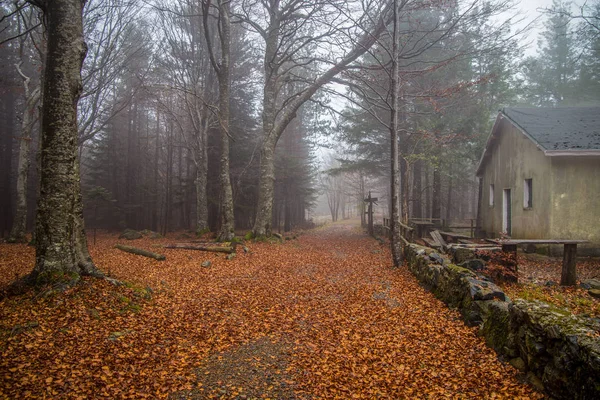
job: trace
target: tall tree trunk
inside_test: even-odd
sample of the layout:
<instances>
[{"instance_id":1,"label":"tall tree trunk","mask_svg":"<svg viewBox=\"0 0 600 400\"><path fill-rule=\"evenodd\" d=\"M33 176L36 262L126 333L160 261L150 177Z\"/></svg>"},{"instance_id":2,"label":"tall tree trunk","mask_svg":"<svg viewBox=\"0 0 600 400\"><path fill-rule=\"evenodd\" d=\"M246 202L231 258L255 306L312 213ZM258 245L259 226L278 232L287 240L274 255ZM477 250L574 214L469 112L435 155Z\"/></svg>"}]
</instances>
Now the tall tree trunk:
<instances>
[{"instance_id":1,"label":"tall tree trunk","mask_svg":"<svg viewBox=\"0 0 600 400\"><path fill-rule=\"evenodd\" d=\"M164 222L162 231L163 237L169 231L170 227L172 211L172 174L173 154L174 150L173 141L173 125L171 120L167 131L167 149L166 172L166 182L165 199Z\"/></svg>"},{"instance_id":2,"label":"tall tree trunk","mask_svg":"<svg viewBox=\"0 0 600 400\"><path fill-rule=\"evenodd\" d=\"M361 227L365 227L366 226L365 209L365 201L364 203L365 195L365 178L363 173L361 170L359 177L359 191L358 196L359 194L358 203L358 211L360 215L361 219Z\"/></svg>"},{"instance_id":3,"label":"tall tree trunk","mask_svg":"<svg viewBox=\"0 0 600 400\"><path fill-rule=\"evenodd\" d=\"M159 175L159 167L160 133L160 112L158 109L156 110L157 116L156 137L154 157L154 170L153 185L154 191L152 195L152 214L151 218L152 222L151 225L153 231L157 232L158 230L159 211L158 207L159 191L158 179Z\"/></svg>"},{"instance_id":4,"label":"tall tree trunk","mask_svg":"<svg viewBox=\"0 0 600 400\"><path fill-rule=\"evenodd\" d=\"M35 116L37 104L40 97L40 88L36 87L32 92L29 87L30 78L24 75L20 69L20 65L16 66L23 79L25 98L25 108L22 121L18 161L17 190L17 197L16 210L10 235L9 242L17 243L26 243L27 209L27 198L28 176L30 161L30 148L32 137L32 131L36 120Z\"/></svg>"},{"instance_id":5,"label":"tall tree trunk","mask_svg":"<svg viewBox=\"0 0 600 400\"><path fill-rule=\"evenodd\" d=\"M220 131L221 146L220 163L220 171L221 209L221 227L218 236L220 240L227 241L231 240L235 236L234 225L234 209L232 189L230 177L230 133L229 131L230 123L230 23L229 16L230 2L226 0L219 1L220 9L219 17L221 40L221 63L218 75L219 85L219 109Z\"/></svg>"},{"instance_id":6,"label":"tall tree trunk","mask_svg":"<svg viewBox=\"0 0 600 400\"><path fill-rule=\"evenodd\" d=\"M441 198L442 194L441 185L441 178L438 164L433 168L433 183L431 213L433 219L441 223L440 218L441 220Z\"/></svg>"},{"instance_id":7,"label":"tall tree trunk","mask_svg":"<svg viewBox=\"0 0 600 400\"><path fill-rule=\"evenodd\" d=\"M410 165L403 156L400 160L401 186L401 219L404 224L408 224L409 216L409 209L410 187L409 181L410 171ZM403 143L406 143L407 137L403 135L402 139Z\"/></svg>"},{"instance_id":8,"label":"tall tree trunk","mask_svg":"<svg viewBox=\"0 0 600 400\"><path fill-rule=\"evenodd\" d=\"M413 201L412 204L413 208L413 212L412 214L414 218L423 218L422 205L422 160L416 160L413 167L413 193L412 197Z\"/></svg>"},{"instance_id":9,"label":"tall tree trunk","mask_svg":"<svg viewBox=\"0 0 600 400\"><path fill-rule=\"evenodd\" d=\"M233 196L230 175L230 134L229 130L230 122L230 94L231 84L230 49L231 39L230 0L217 0L218 12L218 31L220 42L220 59L217 63L214 49L212 45L208 19L210 12L211 0L205 0L203 4L203 18L205 35L211 63L216 73L219 84L219 114L220 140L221 144L219 166L220 202L220 228L218 234L218 240L228 241L234 238L235 234L234 227L234 211Z\"/></svg>"},{"instance_id":10,"label":"tall tree trunk","mask_svg":"<svg viewBox=\"0 0 600 400\"><path fill-rule=\"evenodd\" d=\"M15 122L15 95L13 90L9 90L4 98L4 107L5 123L6 129L1 133L2 140L0 143L0 167L2 170L0 177L0 190L3 194L0 198L0 237L4 237L6 231L8 233L12 225L12 194L11 187L12 165L12 158L14 138Z\"/></svg>"},{"instance_id":11,"label":"tall tree trunk","mask_svg":"<svg viewBox=\"0 0 600 400\"><path fill-rule=\"evenodd\" d=\"M178 196L177 201L179 214L179 218L178 229L185 229L184 203L184 199L183 182L184 182L183 175L183 146L179 145L178 148L177 160L178 164L178 175L177 179L178 183Z\"/></svg>"},{"instance_id":12,"label":"tall tree trunk","mask_svg":"<svg viewBox=\"0 0 600 400\"><path fill-rule=\"evenodd\" d=\"M425 172L425 202L424 217L426 218L430 218L432 217L431 210L431 194L432 190L430 182L430 171L429 164L425 164L424 166Z\"/></svg>"},{"instance_id":13,"label":"tall tree trunk","mask_svg":"<svg viewBox=\"0 0 600 400\"><path fill-rule=\"evenodd\" d=\"M402 265L403 261L402 245L400 236L400 179L398 121L399 121L399 83L398 46L398 31L399 27L397 1L398 0L394 0L394 12L392 39L392 62L391 85L391 108L390 125L391 151L391 185L390 189L391 199L391 249L394 266L398 267Z\"/></svg>"},{"instance_id":14,"label":"tall tree trunk","mask_svg":"<svg viewBox=\"0 0 600 400\"><path fill-rule=\"evenodd\" d=\"M445 216L446 222L448 225L452 215L451 205L452 207L452 197L453 185L452 172L450 168L449 172L448 183L448 188L446 204L446 214Z\"/></svg>"},{"instance_id":15,"label":"tall tree trunk","mask_svg":"<svg viewBox=\"0 0 600 400\"><path fill-rule=\"evenodd\" d=\"M196 212L197 216L196 225L196 234L199 235L209 230L208 217L208 198L207 194L208 172L207 131L208 133L208 117L206 114L206 108L205 108L203 117L198 134L200 137L197 143L196 153L196 178L195 182L196 186Z\"/></svg>"},{"instance_id":16,"label":"tall tree trunk","mask_svg":"<svg viewBox=\"0 0 600 400\"><path fill-rule=\"evenodd\" d=\"M87 251L82 213L81 190L79 184L77 110L77 104L82 90L81 77L81 66L86 53L86 47L83 37L82 10L84 3L80 0L55 0L44 2L40 2L47 22L47 56L44 74L42 117L41 179L36 226L36 264L29 278L32 282L39 283L63 280L75 280L81 275L102 275L95 267Z\"/></svg>"},{"instance_id":17,"label":"tall tree trunk","mask_svg":"<svg viewBox=\"0 0 600 400\"><path fill-rule=\"evenodd\" d=\"M259 174L257 212L253 230L255 236L271 236L271 224L274 193L275 171L274 163L275 143L263 143L260 153L260 159ZM269 137L265 137L267 142L274 142Z\"/></svg>"}]
</instances>

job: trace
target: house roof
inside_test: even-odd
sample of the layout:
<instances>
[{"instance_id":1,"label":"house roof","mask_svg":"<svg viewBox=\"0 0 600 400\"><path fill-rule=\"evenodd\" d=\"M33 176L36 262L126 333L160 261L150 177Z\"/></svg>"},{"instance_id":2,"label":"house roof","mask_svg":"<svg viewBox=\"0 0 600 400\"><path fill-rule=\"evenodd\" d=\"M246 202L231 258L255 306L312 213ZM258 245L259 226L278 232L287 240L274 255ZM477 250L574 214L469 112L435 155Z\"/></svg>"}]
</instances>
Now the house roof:
<instances>
[{"instance_id":1,"label":"house roof","mask_svg":"<svg viewBox=\"0 0 600 400\"><path fill-rule=\"evenodd\" d=\"M505 108L500 111L488 140L477 170L477 176L481 174L483 166L489 156L495 138L498 134L499 125L505 119L516 127L538 147L547 156L585 156L595 155L600 156L600 107L569 107L547 108L512 108Z\"/></svg>"},{"instance_id":2,"label":"house roof","mask_svg":"<svg viewBox=\"0 0 600 400\"><path fill-rule=\"evenodd\" d=\"M546 150L600 150L600 107L563 107L559 108L504 108L501 112L505 115L516 125L524 131L540 146Z\"/></svg>"}]
</instances>

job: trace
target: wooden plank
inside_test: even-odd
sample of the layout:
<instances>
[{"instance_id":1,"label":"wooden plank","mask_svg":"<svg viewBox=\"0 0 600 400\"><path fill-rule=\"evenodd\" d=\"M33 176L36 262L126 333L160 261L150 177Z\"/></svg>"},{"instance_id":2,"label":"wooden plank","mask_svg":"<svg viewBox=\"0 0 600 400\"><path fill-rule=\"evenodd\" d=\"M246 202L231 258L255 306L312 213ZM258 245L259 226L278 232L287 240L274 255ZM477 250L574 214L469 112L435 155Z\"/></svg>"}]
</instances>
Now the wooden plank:
<instances>
[{"instance_id":1,"label":"wooden plank","mask_svg":"<svg viewBox=\"0 0 600 400\"><path fill-rule=\"evenodd\" d=\"M523 244L575 244L589 243L588 240L554 239L513 239L507 240L489 239L485 240L502 245L507 244L512 244L516 245Z\"/></svg>"},{"instance_id":2,"label":"wooden plank","mask_svg":"<svg viewBox=\"0 0 600 400\"><path fill-rule=\"evenodd\" d=\"M445 236L448 236L457 239L471 239L471 237L469 236L456 233L453 232L439 231L439 233Z\"/></svg>"},{"instance_id":3,"label":"wooden plank","mask_svg":"<svg viewBox=\"0 0 600 400\"><path fill-rule=\"evenodd\" d=\"M577 276L576 271L576 264L577 244L572 243L564 244L563 258L563 262L561 274L561 280L560 284L563 286L572 286L576 285Z\"/></svg>"},{"instance_id":4,"label":"wooden plank","mask_svg":"<svg viewBox=\"0 0 600 400\"><path fill-rule=\"evenodd\" d=\"M443 246L439 243L431 239L426 238L422 238L423 241L430 247L435 248L437 249L442 247Z\"/></svg>"},{"instance_id":5,"label":"wooden plank","mask_svg":"<svg viewBox=\"0 0 600 400\"><path fill-rule=\"evenodd\" d=\"M473 241L465 239L459 239L458 242L462 244L476 244Z\"/></svg>"},{"instance_id":6,"label":"wooden plank","mask_svg":"<svg viewBox=\"0 0 600 400\"><path fill-rule=\"evenodd\" d=\"M447 243L446 242L442 237L439 231L437 230L433 230L435 231L430 232L430 234L433 238L436 241L441 244L442 247L445 248L447 247Z\"/></svg>"}]
</instances>

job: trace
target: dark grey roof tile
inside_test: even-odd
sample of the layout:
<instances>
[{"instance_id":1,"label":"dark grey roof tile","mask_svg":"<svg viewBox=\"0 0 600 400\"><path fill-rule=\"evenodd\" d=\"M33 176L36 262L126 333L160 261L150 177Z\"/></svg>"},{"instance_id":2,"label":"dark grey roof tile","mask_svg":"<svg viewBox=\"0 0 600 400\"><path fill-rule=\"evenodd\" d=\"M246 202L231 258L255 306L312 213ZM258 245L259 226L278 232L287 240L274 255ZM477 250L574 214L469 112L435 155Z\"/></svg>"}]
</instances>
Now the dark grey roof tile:
<instances>
[{"instance_id":1,"label":"dark grey roof tile","mask_svg":"<svg viewBox=\"0 0 600 400\"><path fill-rule=\"evenodd\" d=\"M504 108L502 112L543 148L547 150L600 150L600 107L560 107L558 108Z\"/></svg>"}]
</instances>

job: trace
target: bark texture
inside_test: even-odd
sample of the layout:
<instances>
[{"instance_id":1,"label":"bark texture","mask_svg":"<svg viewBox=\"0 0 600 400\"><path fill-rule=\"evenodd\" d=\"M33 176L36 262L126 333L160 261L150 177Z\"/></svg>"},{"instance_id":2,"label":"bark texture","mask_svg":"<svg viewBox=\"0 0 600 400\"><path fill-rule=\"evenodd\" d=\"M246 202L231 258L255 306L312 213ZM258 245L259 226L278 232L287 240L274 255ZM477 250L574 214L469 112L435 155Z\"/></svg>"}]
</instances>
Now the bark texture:
<instances>
[{"instance_id":1,"label":"bark texture","mask_svg":"<svg viewBox=\"0 0 600 400\"><path fill-rule=\"evenodd\" d=\"M45 63L42 112L41 167L40 195L36 219L36 264L29 278L34 282L40 283L64 280L75 280L81 275L101 275L94 265L88 252L82 215L83 210L79 178L79 168L77 154L78 140L77 117L77 104L82 90L81 75L81 66L86 53L86 45L83 38L82 14L83 2L79 0L53 0L45 2L36 2L43 10L47 25L47 58Z\"/></svg>"},{"instance_id":2,"label":"bark texture","mask_svg":"<svg viewBox=\"0 0 600 400\"><path fill-rule=\"evenodd\" d=\"M399 67L397 58L398 56L398 27L397 2L394 0L394 16L392 38L392 53L391 98L390 132L391 144L391 228L391 249L394 267L400 267L403 262L402 243L400 229L400 176L398 132L399 114Z\"/></svg>"}]
</instances>

